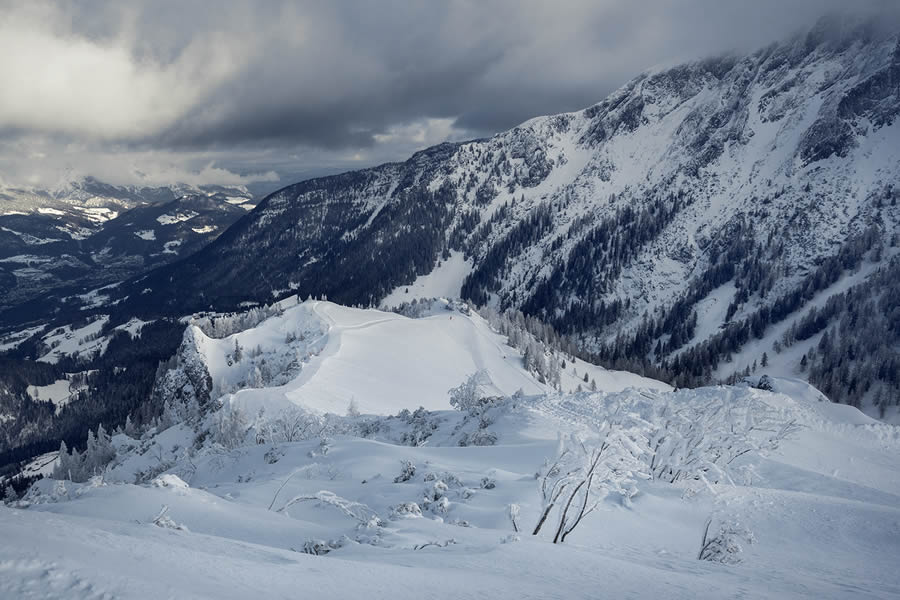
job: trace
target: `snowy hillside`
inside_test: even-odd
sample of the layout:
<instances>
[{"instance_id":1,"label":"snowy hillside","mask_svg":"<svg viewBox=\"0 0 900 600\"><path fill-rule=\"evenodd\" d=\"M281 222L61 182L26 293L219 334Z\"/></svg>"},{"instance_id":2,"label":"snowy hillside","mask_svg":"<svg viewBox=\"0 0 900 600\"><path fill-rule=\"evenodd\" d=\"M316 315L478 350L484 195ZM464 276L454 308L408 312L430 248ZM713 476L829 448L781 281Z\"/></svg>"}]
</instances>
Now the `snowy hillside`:
<instances>
[{"instance_id":1,"label":"snowy hillside","mask_svg":"<svg viewBox=\"0 0 900 600\"><path fill-rule=\"evenodd\" d=\"M863 346L865 361L841 360L832 352L818 351L814 337L840 325L843 317L831 313L794 340L789 331L819 305L900 268L900 209L898 205L900 95L895 84L900 63L900 39L876 23L825 18L808 32L743 56L726 56L645 72L597 104L577 112L537 118L487 139L443 144L418 152L405 162L300 182L274 193L197 254L123 283L109 298L131 315L176 317L203 310L237 310L247 302L266 303L292 294L326 296L348 305L392 305L418 297L455 294L475 304L518 310L546 321L608 367L660 372L681 386L739 379L795 341L794 349L779 362L782 373L810 378L834 399L881 414L897 404L900 379L884 376L896 362L900 330L889 323L867 323L891 334L880 348ZM80 307L51 299L42 309L52 319L67 319ZM850 373L877 362L861 386L824 374L844 369ZM881 285L872 298L883 297L884 306L861 314L893 314L897 302ZM9 329L29 324L21 311L0 314Z\"/></svg>"},{"instance_id":2,"label":"snowy hillside","mask_svg":"<svg viewBox=\"0 0 900 600\"><path fill-rule=\"evenodd\" d=\"M229 316L207 315L189 324L178 356L160 374L155 393L164 395L168 407L153 426L92 435L84 452L64 455L55 477L37 482L23 499L0 509L0 596L5 598L294 597L303 589L336 598L389 597L593 598L597 597L744 598L892 598L900 592L900 576L893 566L900 551L900 435L897 428L876 422L850 407L832 404L800 380L774 379L771 392L743 386L679 390L645 379L570 361L559 393L524 369L527 361L484 321L460 303L430 302L417 318L320 302L288 299L279 306ZM598 392L572 392L583 371L596 381ZM547 350L545 360L564 358Z\"/></svg>"},{"instance_id":3,"label":"snowy hillside","mask_svg":"<svg viewBox=\"0 0 900 600\"><path fill-rule=\"evenodd\" d=\"M524 369L522 353L512 347L481 318L463 305L435 300L416 318L375 310L354 309L323 301L298 302L297 297L280 302L283 312L253 327L218 339L207 336L198 326L191 326L177 358L188 369L206 370L212 383L212 399L225 394L225 402L253 414L261 408L300 406L322 413L345 414L351 403L362 413L388 415L405 408L449 409L447 391L476 371L486 371L492 382L491 393L509 396L520 390L529 396L554 389ZM568 357L567 368L560 373L559 389L573 392L580 385L587 389L590 379L601 390L618 391L630 386L668 391L667 384L624 372L611 371ZM229 317L214 319L203 327L214 334ZM169 375L172 381L181 382L180 373Z\"/></svg>"}]
</instances>

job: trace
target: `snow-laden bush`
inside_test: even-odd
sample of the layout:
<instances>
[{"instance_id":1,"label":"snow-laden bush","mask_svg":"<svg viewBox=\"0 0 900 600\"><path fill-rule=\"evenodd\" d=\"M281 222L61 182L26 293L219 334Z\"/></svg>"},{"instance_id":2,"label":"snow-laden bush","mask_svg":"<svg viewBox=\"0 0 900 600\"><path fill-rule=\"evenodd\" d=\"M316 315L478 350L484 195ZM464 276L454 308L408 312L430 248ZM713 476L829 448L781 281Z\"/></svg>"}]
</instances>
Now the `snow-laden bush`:
<instances>
[{"instance_id":1,"label":"snow-laden bush","mask_svg":"<svg viewBox=\"0 0 900 600\"><path fill-rule=\"evenodd\" d=\"M257 444L274 443L285 443L301 441L317 438L325 434L330 424L322 417L298 407L284 410L273 417L269 417L263 413L259 414L253 426L256 434L256 440Z\"/></svg>"},{"instance_id":2,"label":"snow-laden bush","mask_svg":"<svg viewBox=\"0 0 900 600\"><path fill-rule=\"evenodd\" d=\"M736 564L740 562L740 554L744 551L741 542L751 544L755 542L755 537L752 532L736 520L726 521L718 524L713 528L713 518L710 518L706 523L698 559L726 564Z\"/></svg>"},{"instance_id":3,"label":"snow-laden bush","mask_svg":"<svg viewBox=\"0 0 900 600\"><path fill-rule=\"evenodd\" d=\"M456 428L454 433L458 434L457 442L459 446L486 446L495 445L498 440L497 434L488 430L495 420L498 413L508 406L507 398L488 394L494 386L490 377L486 371L480 370L469 376L462 384L449 390L450 405L465 414L462 421Z\"/></svg>"},{"instance_id":4,"label":"snow-laden bush","mask_svg":"<svg viewBox=\"0 0 900 600\"><path fill-rule=\"evenodd\" d=\"M574 434L567 438L560 437L557 454L553 459L547 461L537 476L541 493L542 509L532 535L537 535L553 513L557 515L553 543L562 543L584 518L598 508L601 501L611 492L617 493L627 499L636 494L635 479L648 477L643 473L646 466L643 457L648 453L646 436L651 427L649 423L631 413L616 412L600 425L593 438L588 440L578 438Z\"/></svg>"},{"instance_id":5,"label":"snow-laden bush","mask_svg":"<svg viewBox=\"0 0 900 600\"><path fill-rule=\"evenodd\" d=\"M186 493L190 486L179 477L173 474L163 474L153 479L150 483L150 487L162 488L166 488L181 493Z\"/></svg>"},{"instance_id":6,"label":"snow-laden bush","mask_svg":"<svg viewBox=\"0 0 900 600\"><path fill-rule=\"evenodd\" d=\"M441 420L421 406L411 413L408 409L401 410L396 417L409 427L407 430L402 432L399 440L401 444L412 446L423 446L438 428Z\"/></svg>"},{"instance_id":7,"label":"snow-laden bush","mask_svg":"<svg viewBox=\"0 0 900 600\"><path fill-rule=\"evenodd\" d=\"M409 481L415 476L416 470L416 466L410 460L406 460L401 462L402 465L400 474L393 479L394 483L401 483Z\"/></svg>"},{"instance_id":8,"label":"snow-laden bush","mask_svg":"<svg viewBox=\"0 0 900 600\"><path fill-rule=\"evenodd\" d=\"M391 507L390 514L390 520L396 520L406 518L422 517L422 512L420 506L414 502L405 502Z\"/></svg>"},{"instance_id":9,"label":"snow-laden bush","mask_svg":"<svg viewBox=\"0 0 900 600\"><path fill-rule=\"evenodd\" d=\"M303 553L319 556L322 556L340 548L346 545L349 539L345 538L334 540L311 539L304 542L302 549Z\"/></svg>"},{"instance_id":10,"label":"snow-laden bush","mask_svg":"<svg viewBox=\"0 0 900 600\"><path fill-rule=\"evenodd\" d=\"M187 527L182 524L176 523L168 514L169 508L167 505L163 505L162 509L152 521L153 524L159 527L181 531L187 531Z\"/></svg>"},{"instance_id":11,"label":"snow-laden bush","mask_svg":"<svg viewBox=\"0 0 900 600\"><path fill-rule=\"evenodd\" d=\"M366 527L379 527L385 524L375 511L365 504L346 499L326 490L322 490L314 494L303 494L295 496L286 502L277 512L284 512L292 506L298 503L310 501L317 501L319 505L336 509L347 516L355 520L359 524Z\"/></svg>"},{"instance_id":12,"label":"snow-laden bush","mask_svg":"<svg viewBox=\"0 0 900 600\"><path fill-rule=\"evenodd\" d=\"M512 503L508 505L508 516L515 532L519 533L520 529L519 525L520 513L520 507L517 503ZM518 536L516 536L517 540L518 542Z\"/></svg>"},{"instance_id":13,"label":"snow-laden bush","mask_svg":"<svg viewBox=\"0 0 900 600\"><path fill-rule=\"evenodd\" d=\"M761 454L776 449L783 440L797 430L798 426L793 418L767 404L756 392L748 391L740 394L724 393L713 396L689 396L678 402L658 401L653 404L650 417L652 428L649 435L651 454L649 470L653 479L671 483L695 481L706 484L733 480L730 471L738 458L751 454Z\"/></svg>"},{"instance_id":14,"label":"snow-laden bush","mask_svg":"<svg viewBox=\"0 0 900 600\"><path fill-rule=\"evenodd\" d=\"M462 384L449 390L448 393L450 397L450 405L460 411L472 414L476 413L480 413L489 402L486 392L492 385L492 381L486 370L480 370L467 377L467 378Z\"/></svg>"},{"instance_id":15,"label":"snow-laden bush","mask_svg":"<svg viewBox=\"0 0 900 600\"><path fill-rule=\"evenodd\" d=\"M234 449L243 445L246 439L250 426L249 422L243 412L238 407L222 408L213 415L210 431L213 442L228 450Z\"/></svg>"}]
</instances>

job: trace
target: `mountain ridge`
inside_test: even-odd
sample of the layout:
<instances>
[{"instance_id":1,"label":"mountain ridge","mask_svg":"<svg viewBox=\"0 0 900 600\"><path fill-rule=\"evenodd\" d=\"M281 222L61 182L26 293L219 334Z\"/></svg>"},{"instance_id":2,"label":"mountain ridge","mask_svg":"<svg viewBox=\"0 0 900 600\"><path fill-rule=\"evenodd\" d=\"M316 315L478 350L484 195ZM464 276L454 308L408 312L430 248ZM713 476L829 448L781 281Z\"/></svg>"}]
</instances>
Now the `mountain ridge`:
<instances>
[{"instance_id":1,"label":"mountain ridge","mask_svg":"<svg viewBox=\"0 0 900 600\"><path fill-rule=\"evenodd\" d=\"M123 316L179 315L201 310L233 310L249 302L264 303L285 294L324 295L341 303L371 305L430 271L455 250L474 264L460 291L463 298L504 309L519 309L547 321L604 363L640 370L652 365L669 369L682 385L695 385L749 369L764 357L741 353L751 339L764 339L773 324L802 318L813 296L830 293L861 264L889 268L896 255L900 211L897 207L900 40L871 21L822 20L810 32L746 55L714 58L641 74L604 100L584 110L533 119L487 139L442 144L416 153L409 160L298 183L273 193L200 252L122 284L109 296ZM837 398L860 403L866 391ZM799 354L788 369L801 368ZM809 351L817 339L801 344Z\"/></svg>"}]
</instances>

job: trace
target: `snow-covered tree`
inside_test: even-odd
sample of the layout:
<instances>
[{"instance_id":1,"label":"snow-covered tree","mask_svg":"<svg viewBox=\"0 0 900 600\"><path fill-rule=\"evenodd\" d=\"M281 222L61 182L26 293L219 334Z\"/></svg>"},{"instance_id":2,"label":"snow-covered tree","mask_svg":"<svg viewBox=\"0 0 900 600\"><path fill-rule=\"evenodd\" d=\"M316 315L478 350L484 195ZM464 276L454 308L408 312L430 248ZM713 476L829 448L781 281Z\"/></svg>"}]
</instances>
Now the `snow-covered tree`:
<instances>
[{"instance_id":1,"label":"snow-covered tree","mask_svg":"<svg viewBox=\"0 0 900 600\"><path fill-rule=\"evenodd\" d=\"M347 412L347 416L356 417L360 416L360 412L358 407L358 403L356 402L355 398L351 398L351 399L348 405Z\"/></svg>"},{"instance_id":2,"label":"snow-covered tree","mask_svg":"<svg viewBox=\"0 0 900 600\"><path fill-rule=\"evenodd\" d=\"M130 437L135 438L139 437L139 434L131 419L130 415L128 415L123 429L124 434Z\"/></svg>"},{"instance_id":3,"label":"snow-covered tree","mask_svg":"<svg viewBox=\"0 0 900 600\"><path fill-rule=\"evenodd\" d=\"M560 437L556 458L546 462L538 475L543 509L532 535L537 535L555 510L557 516L553 543L562 543L610 492L616 492L629 499L635 492L635 478L646 478L644 471L646 464L642 459L647 452L647 434L652 426L634 414L616 410L599 427L595 437L589 440L580 439L573 434L567 439Z\"/></svg>"},{"instance_id":4,"label":"snow-covered tree","mask_svg":"<svg viewBox=\"0 0 900 600\"><path fill-rule=\"evenodd\" d=\"M96 436L92 431L88 431L86 448L83 454L73 448L70 454L64 440L60 445L58 461L53 471L52 478L60 480L69 480L75 482L84 482L96 475L101 474L108 464L116 458L116 451L111 442L110 437L101 424L98 428Z\"/></svg>"},{"instance_id":5,"label":"snow-covered tree","mask_svg":"<svg viewBox=\"0 0 900 600\"><path fill-rule=\"evenodd\" d=\"M680 403L660 402L654 406L651 419L653 426L650 435L650 473L654 479L671 483L694 481L709 483L732 480L728 470L738 458L748 454L765 452L777 448L781 441L796 430L797 426L794 421L759 398L754 391L735 396L731 394L712 397L691 397Z\"/></svg>"},{"instance_id":6,"label":"snow-covered tree","mask_svg":"<svg viewBox=\"0 0 900 600\"><path fill-rule=\"evenodd\" d=\"M12 503L18 499L18 495L15 491L12 485L7 485L2 495L0 495L0 501L7 503Z\"/></svg>"},{"instance_id":7,"label":"snow-covered tree","mask_svg":"<svg viewBox=\"0 0 900 600\"><path fill-rule=\"evenodd\" d=\"M230 450L239 447L244 443L249 427L248 421L242 411L236 407L232 407L229 409L223 409L216 413L212 425L211 432L213 441Z\"/></svg>"},{"instance_id":8,"label":"snow-covered tree","mask_svg":"<svg viewBox=\"0 0 900 600\"><path fill-rule=\"evenodd\" d=\"M448 391L450 398L450 404L458 410L471 413L480 410L483 405L487 390L492 384L491 378L485 370L479 370L471 375L460 385Z\"/></svg>"}]
</instances>

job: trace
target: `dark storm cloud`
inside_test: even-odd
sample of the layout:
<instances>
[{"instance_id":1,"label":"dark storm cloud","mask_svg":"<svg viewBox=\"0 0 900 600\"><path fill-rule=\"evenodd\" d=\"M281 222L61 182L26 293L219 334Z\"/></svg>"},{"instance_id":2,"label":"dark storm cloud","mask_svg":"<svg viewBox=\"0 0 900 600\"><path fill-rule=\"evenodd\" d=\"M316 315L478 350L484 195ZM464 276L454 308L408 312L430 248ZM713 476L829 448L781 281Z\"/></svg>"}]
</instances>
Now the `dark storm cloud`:
<instances>
[{"instance_id":1,"label":"dark storm cloud","mask_svg":"<svg viewBox=\"0 0 900 600\"><path fill-rule=\"evenodd\" d=\"M21 154L24 143L36 157L68 149L69 158L131 153L143 160L182 162L195 172L214 163L242 172L290 172L285 163L305 161L304 169L318 161L325 168L399 158L413 149L450 137L481 136L505 129L533 116L582 108L594 103L646 68L732 50L745 51L809 28L823 13L847 9L846 2L835 0L615 0L540 2L524 0L286 2L137 0L101 6L91 1L12 3L0 2L0 75L17 93L0 96L0 170L0 181L16 177L16 162L4 152ZM865 0L852 3L854 12L883 12L897 3ZM159 176L172 176L177 169L162 169Z\"/></svg>"},{"instance_id":2,"label":"dark storm cloud","mask_svg":"<svg viewBox=\"0 0 900 600\"><path fill-rule=\"evenodd\" d=\"M207 106L197 107L162 138L176 145L201 146L259 141L306 143L327 148L367 146L390 125L425 118L454 117L459 127L480 134L505 129L536 115L580 108L598 101L633 75L659 62L693 58L734 49L747 50L810 26L820 14L842 3L816 0L738 2L657 0L645 2L572 2L559 4L516 2L450 3L334 3L331 9L316 5L278 15L285 26L269 36L258 58L217 93Z\"/></svg>"}]
</instances>

